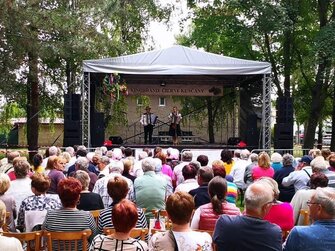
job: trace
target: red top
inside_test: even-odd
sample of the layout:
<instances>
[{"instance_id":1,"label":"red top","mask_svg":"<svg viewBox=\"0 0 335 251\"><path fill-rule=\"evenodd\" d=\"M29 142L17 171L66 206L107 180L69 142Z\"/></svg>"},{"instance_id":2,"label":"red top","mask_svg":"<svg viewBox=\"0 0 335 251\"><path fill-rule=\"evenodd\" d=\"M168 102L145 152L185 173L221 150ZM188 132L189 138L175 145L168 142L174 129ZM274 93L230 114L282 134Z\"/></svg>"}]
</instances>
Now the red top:
<instances>
[{"instance_id":1,"label":"red top","mask_svg":"<svg viewBox=\"0 0 335 251\"><path fill-rule=\"evenodd\" d=\"M282 230L283 231L287 231L291 230L294 226L294 222L293 209L290 203L285 202L273 205L268 213L264 218L264 220L266 220L270 222L278 225Z\"/></svg>"}]
</instances>

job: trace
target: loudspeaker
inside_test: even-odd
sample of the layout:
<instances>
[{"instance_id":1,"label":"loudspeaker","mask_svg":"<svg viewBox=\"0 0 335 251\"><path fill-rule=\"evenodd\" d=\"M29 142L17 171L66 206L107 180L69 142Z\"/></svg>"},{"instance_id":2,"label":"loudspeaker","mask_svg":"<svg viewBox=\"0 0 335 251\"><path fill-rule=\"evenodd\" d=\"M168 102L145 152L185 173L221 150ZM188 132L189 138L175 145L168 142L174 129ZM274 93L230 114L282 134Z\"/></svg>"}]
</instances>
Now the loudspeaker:
<instances>
[{"instance_id":1,"label":"loudspeaker","mask_svg":"<svg viewBox=\"0 0 335 251\"><path fill-rule=\"evenodd\" d=\"M105 136L104 117L104 113L96 112L94 112L91 117L91 145L94 147L98 147L103 145Z\"/></svg>"},{"instance_id":2,"label":"loudspeaker","mask_svg":"<svg viewBox=\"0 0 335 251\"><path fill-rule=\"evenodd\" d=\"M247 118L247 125L246 140L247 146L253 146L254 148L258 148L259 140L259 134L257 126L257 122L258 118L256 114L249 114Z\"/></svg>"},{"instance_id":3,"label":"loudspeaker","mask_svg":"<svg viewBox=\"0 0 335 251\"><path fill-rule=\"evenodd\" d=\"M293 122L293 99L290 97L279 97L278 99L277 97L276 112L276 120L277 124L280 123L289 123Z\"/></svg>"},{"instance_id":4,"label":"loudspeaker","mask_svg":"<svg viewBox=\"0 0 335 251\"><path fill-rule=\"evenodd\" d=\"M293 149L293 122L288 122L290 123L283 123L275 124L274 129L274 145L275 149Z\"/></svg>"},{"instance_id":5,"label":"loudspeaker","mask_svg":"<svg viewBox=\"0 0 335 251\"><path fill-rule=\"evenodd\" d=\"M63 146L69 146L80 145L81 143L81 122L77 120L76 121L66 119L68 120L64 120L64 133Z\"/></svg>"},{"instance_id":6,"label":"loudspeaker","mask_svg":"<svg viewBox=\"0 0 335 251\"><path fill-rule=\"evenodd\" d=\"M77 121L75 120L80 120L81 110L81 102L80 95L78 94L65 94L64 97L64 120L72 120Z\"/></svg>"},{"instance_id":7,"label":"loudspeaker","mask_svg":"<svg viewBox=\"0 0 335 251\"><path fill-rule=\"evenodd\" d=\"M110 135L109 140L111 140L113 144L122 144L123 143L123 139L119 136L111 136Z\"/></svg>"}]
</instances>

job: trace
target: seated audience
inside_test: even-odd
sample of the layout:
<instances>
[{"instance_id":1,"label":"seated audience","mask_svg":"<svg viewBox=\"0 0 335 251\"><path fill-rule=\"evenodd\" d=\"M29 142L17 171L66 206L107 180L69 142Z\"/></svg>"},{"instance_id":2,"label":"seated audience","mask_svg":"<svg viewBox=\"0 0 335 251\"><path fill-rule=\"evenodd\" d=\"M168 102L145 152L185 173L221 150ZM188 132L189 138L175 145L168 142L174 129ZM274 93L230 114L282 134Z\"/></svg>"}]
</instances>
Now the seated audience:
<instances>
[{"instance_id":1,"label":"seated audience","mask_svg":"<svg viewBox=\"0 0 335 251\"><path fill-rule=\"evenodd\" d=\"M97 165L98 168L100 173L99 173L98 177L99 179L104 177L108 175L109 175L110 171L108 166L110 163L110 159L106 156L102 156L100 159L100 160Z\"/></svg>"},{"instance_id":2,"label":"seated audience","mask_svg":"<svg viewBox=\"0 0 335 251\"><path fill-rule=\"evenodd\" d=\"M36 154L33 156L33 160L32 171L35 173L43 173L45 169L42 165L41 166L43 160L43 156L40 154Z\"/></svg>"},{"instance_id":3,"label":"seated audience","mask_svg":"<svg viewBox=\"0 0 335 251\"><path fill-rule=\"evenodd\" d=\"M209 162L208 156L206 155L200 155L197 157L197 161L200 163L201 167L203 166L207 166Z\"/></svg>"},{"instance_id":4,"label":"seated audience","mask_svg":"<svg viewBox=\"0 0 335 251\"><path fill-rule=\"evenodd\" d=\"M99 233L103 233L103 228L107 227L110 228L114 228L113 222L112 219L112 208L116 205L121 201L126 198L129 188L128 184L124 177L120 176L115 176L109 179L107 186L107 190L109 195L112 199L112 204L107 208L101 211L101 212L98 219L98 229ZM148 226L147 221L143 212L142 208L137 208L138 216L138 220L136 224L137 229L138 228L147 228Z\"/></svg>"},{"instance_id":5,"label":"seated audience","mask_svg":"<svg viewBox=\"0 0 335 251\"><path fill-rule=\"evenodd\" d=\"M288 176L284 177L282 181L282 186L288 187L292 185L294 185L295 191L296 192L301 189L307 189L309 188L308 183L312 174L312 169L310 165L311 161L312 161L312 157L308 155L304 155L299 161L299 163L295 170L296 171L291 172Z\"/></svg>"},{"instance_id":6,"label":"seated audience","mask_svg":"<svg viewBox=\"0 0 335 251\"><path fill-rule=\"evenodd\" d=\"M216 224L213 236L213 240L219 250L249 251L262 250L282 250L282 235L280 227L263 219L264 217L269 211L272 206L274 199L273 189L267 184L263 182L258 182L256 181L248 187L245 193L245 215L237 216L221 215Z\"/></svg>"},{"instance_id":7,"label":"seated audience","mask_svg":"<svg viewBox=\"0 0 335 251\"><path fill-rule=\"evenodd\" d=\"M162 151L158 153L155 156L155 158L159 158L162 162L162 173L170 177L170 178L172 181L174 177L172 168L167 164L167 155Z\"/></svg>"},{"instance_id":8,"label":"seated audience","mask_svg":"<svg viewBox=\"0 0 335 251\"><path fill-rule=\"evenodd\" d=\"M288 203L286 202L282 202L279 200L277 200L279 196L280 192L277 182L274 179L266 177L264 177L259 179L260 182L264 182L271 186L272 189L274 193L274 196L275 200L272 206L267 214L265 215L264 220L267 220L272 223L276 224L281 228L283 232L288 231L292 229L294 225L293 214L293 210L292 206Z\"/></svg>"},{"instance_id":9,"label":"seated audience","mask_svg":"<svg viewBox=\"0 0 335 251\"><path fill-rule=\"evenodd\" d=\"M80 194L82 190L82 186L80 182L75 178L69 177L70 178L63 179L59 182L57 190L63 207L60 209L53 210L49 210L46 215L45 220L41 228L48 231L81 231L89 228L92 232L91 239L97 234L96 224L93 217L91 213L87 211L78 210L76 206L78 203L80 198Z\"/></svg>"},{"instance_id":10,"label":"seated audience","mask_svg":"<svg viewBox=\"0 0 335 251\"><path fill-rule=\"evenodd\" d=\"M132 169L132 165L133 165L131 160L129 159L124 159L123 161L124 169L122 173L122 177L123 176L129 179L134 183L134 182L136 178L137 177L130 174L130 170Z\"/></svg>"},{"instance_id":11,"label":"seated audience","mask_svg":"<svg viewBox=\"0 0 335 251\"><path fill-rule=\"evenodd\" d=\"M206 232L202 232L192 231L189 224L191 219L192 214L195 206L193 198L188 193L182 192L176 192L168 197L166 204L166 209L168 216L172 223L172 231L160 232L155 233L151 238L149 242L149 250L155 251L162 250L201 250L205 251L212 250L212 239L210 235Z\"/></svg>"},{"instance_id":12,"label":"seated audience","mask_svg":"<svg viewBox=\"0 0 335 251\"><path fill-rule=\"evenodd\" d=\"M294 210L294 224L297 225L304 225L304 217L300 213L301 210L308 210L307 200L308 201L309 201L314 193L315 193L315 189L318 187L327 187L328 185L328 179L326 175L322 173L316 173L311 175L310 182L310 189L301 189L295 193L295 194L291 202L291 204Z\"/></svg>"},{"instance_id":13,"label":"seated audience","mask_svg":"<svg viewBox=\"0 0 335 251\"><path fill-rule=\"evenodd\" d=\"M223 178L219 176L215 176L209 183L208 188L208 192L211 198L211 202L207 204L200 206L195 212L192 219L191 226L192 229L209 230L214 230L215 224L220 215L224 214L229 215L241 215L240 209L234 204L226 201L227 187L227 181Z\"/></svg>"},{"instance_id":14,"label":"seated audience","mask_svg":"<svg viewBox=\"0 0 335 251\"><path fill-rule=\"evenodd\" d=\"M224 163L224 167L226 171L226 175L230 175L230 173L234 164L233 155L231 151L227 150L222 150L221 153L221 159Z\"/></svg>"},{"instance_id":15,"label":"seated audience","mask_svg":"<svg viewBox=\"0 0 335 251\"><path fill-rule=\"evenodd\" d=\"M172 180L169 176L163 173L162 172L162 163L161 159L154 157L156 158L153 158L155 162L155 171L156 175L162 179L163 179L163 181L167 183L167 187L166 196L167 197L171 194L173 193L173 189Z\"/></svg>"},{"instance_id":16,"label":"seated audience","mask_svg":"<svg viewBox=\"0 0 335 251\"><path fill-rule=\"evenodd\" d=\"M20 241L18 239L11 237L6 237L1 234L0 235L0 244L1 250L8 251L23 251L22 245ZM6 207L4 203L0 200L0 229L5 223L6 225Z\"/></svg>"},{"instance_id":17,"label":"seated audience","mask_svg":"<svg viewBox=\"0 0 335 251\"><path fill-rule=\"evenodd\" d=\"M183 151L181 154L181 162L173 168L174 178L173 183L174 181L174 187L175 187L180 184L184 181L182 174L182 171L183 167L191 162L193 158L193 153L190 151Z\"/></svg>"},{"instance_id":18,"label":"seated audience","mask_svg":"<svg viewBox=\"0 0 335 251\"><path fill-rule=\"evenodd\" d=\"M279 153L278 152L274 152L271 156L271 166L274 170L275 172L279 170L283 167L282 160L283 160L283 156Z\"/></svg>"},{"instance_id":19,"label":"seated audience","mask_svg":"<svg viewBox=\"0 0 335 251\"><path fill-rule=\"evenodd\" d=\"M238 189L235 183L231 182L227 180L227 188L226 201L232 203L236 204L237 199L238 195ZM219 176L225 179L226 176L225 169L214 164L212 168L213 169L214 177L217 176ZM223 161L218 160L221 162ZM215 162L216 161L212 162L215 163Z\"/></svg>"},{"instance_id":20,"label":"seated audience","mask_svg":"<svg viewBox=\"0 0 335 251\"><path fill-rule=\"evenodd\" d=\"M331 171L335 172L335 153L331 153L328 158L329 165L328 170Z\"/></svg>"},{"instance_id":21,"label":"seated audience","mask_svg":"<svg viewBox=\"0 0 335 251\"><path fill-rule=\"evenodd\" d=\"M32 191L31 190L31 180L28 174L30 167L30 165L26 159L21 157L17 157L19 158L14 159L13 163L14 167L14 171L16 176L16 180L11 181L11 184L6 194L9 196L13 196L15 200L15 203L17 207L21 207L20 206L23 200L29 196L34 195Z\"/></svg>"},{"instance_id":22,"label":"seated audience","mask_svg":"<svg viewBox=\"0 0 335 251\"><path fill-rule=\"evenodd\" d=\"M57 190L58 183L63 179L65 179L65 175L63 173L64 168L63 161L60 157L54 156L50 156L48 159L46 167L46 173L49 177L51 181L50 187L47 193L53 194L57 194L58 193Z\"/></svg>"},{"instance_id":23,"label":"seated audience","mask_svg":"<svg viewBox=\"0 0 335 251\"><path fill-rule=\"evenodd\" d=\"M270 162L270 158L268 154L266 152L262 152L259 154L258 161L258 166L254 167L252 170L252 177L253 181L254 181L262 177L268 177L273 178L274 174L274 170L271 166Z\"/></svg>"},{"instance_id":24,"label":"seated audience","mask_svg":"<svg viewBox=\"0 0 335 251\"><path fill-rule=\"evenodd\" d=\"M78 157L75 163L75 171L69 174L71 175L68 176L74 176L74 175L77 170L81 170L86 171L90 178L89 188L88 186L89 191L92 191L97 180L98 180L98 176L93 172L89 171L88 166L89 168L89 161L87 158L83 157Z\"/></svg>"},{"instance_id":25,"label":"seated audience","mask_svg":"<svg viewBox=\"0 0 335 251\"><path fill-rule=\"evenodd\" d=\"M273 179L277 182L279 189L280 193L278 199L281 201L286 202L290 202L293 197L295 193L295 190L294 185L288 186L283 186L282 184L282 180L295 170L293 166L294 157L290 154L287 154L289 153L283 155L282 164L283 162L283 167L274 173Z\"/></svg>"},{"instance_id":26,"label":"seated audience","mask_svg":"<svg viewBox=\"0 0 335 251\"><path fill-rule=\"evenodd\" d=\"M79 203L77 206L78 209L86 211L97 210L103 209L104 207L101 197L99 194L95 193L89 191L90 178L88 173L85 171L81 170L77 170L74 175L74 178L78 179L82 185L82 190L80 194L80 198Z\"/></svg>"},{"instance_id":27,"label":"seated audience","mask_svg":"<svg viewBox=\"0 0 335 251\"><path fill-rule=\"evenodd\" d=\"M246 167L251 163L248 160L249 155L249 151L247 150L240 150L238 149L234 151L234 163L232 168L230 174L233 178L234 183L235 183L240 191L244 191L246 187L246 185L244 181L244 175Z\"/></svg>"},{"instance_id":28,"label":"seated audience","mask_svg":"<svg viewBox=\"0 0 335 251\"><path fill-rule=\"evenodd\" d=\"M167 182L155 173L155 169L156 165L155 160L151 157L147 157L142 162L142 168L144 172L144 175L135 179L134 186L136 204L142 208L146 208L146 214L147 220L148 222L150 217L151 219L153 216L151 212L154 209L165 209L165 203L167 191Z\"/></svg>"},{"instance_id":29,"label":"seated audience","mask_svg":"<svg viewBox=\"0 0 335 251\"><path fill-rule=\"evenodd\" d=\"M284 251L304 251L311 250L326 251L335 250L335 189L328 187L322 188L318 187L308 203L309 208L310 212L310 217L313 222L313 224L309 226L297 226L292 229L287 239L286 244L284 247Z\"/></svg>"},{"instance_id":30,"label":"seated audience","mask_svg":"<svg viewBox=\"0 0 335 251\"><path fill-rule=\"evenodd\" d=\"M22 231L26 231L25 220L25 215L27 211L44 211L57 209L61 208L61 204L56 200L52 198L46 196L46 192L50 186L50 178L44 174L36 173L31 177L31 191L35 194L30 196L23 200L19 208L18 218L17 223L17 228Z\"/></svg>"},{"instance_id":31,"label":"seated audience","mask_svg":"<svg viewBox=\"0 0 335 251\"><path fill-rule=\"evenodd\" d=\"M0 165L0 173L3 173L8 174L12 171L14 170L13 163L14 159L18 157L20 157L20 153L17 151L7 152L7 163Z\"/></svg>"},{"instance_id":32,"label":"seated audience","mask_svg":"<svg viewBox=\"0 0 335 251\"><path fill-rule=\"evenodd\" d=\"M185 180L176 187L175 192L181 191L186 192L188 193L189 191L199 187L199 185L196 179L197 172L196 168L192 165L185 165L182 170L182 174L184 179Z\"/></svg>"},{"instance_id":33,"label":"seated audience","mask_svg":"<svg viewBox=\"0 0 335 251\"><path fill-rule=\"evenodd\" d=\"M331 187L335 187L335 172L328 170L327 165L323 157L321 156L316 156L311 162L312 172L315 173L323 173L327 176L328 180L328 186Z\"/></svg>"},{"instance_id":34,"label":"seated audience","mask_svg":"<svg viewBox=\"0 0 335 251\"><path fill-rule=\"evenodd\" d=\"M10 186L10 180L7 174L1 173L0 174L0 200L5 204L7 213L8 212L10 212L9 221L7 222L6 223L8 227L9 231L14 232L16 231L14 218L15 220L17 216L16 202L15 204L15 202L14 195L9 195L6 193L8 190Z\"/></svg>"},{"instance_id":35,"label":"seated audience","mask_svg":"<svg viewBox=\"0 0 335 251\"><path fill-rule=\"evenodd\" d=\"M138 212L136 207L134 203L126 199L124 199L111 208L113 209L109 208L112 217L113 225L115 229L115 233L106 236L101 234L96 236L93 240L89 249L91 251L103 251L108 250L123 251L129 250L144 251L148 250L147 243L143 241L134 239L130 237L130 233L131 229L135 227L138 219Z\"/></svg>"},{"instance_id":36,"label":"seated audience","mask_svg":"<svg viewBox=\"0 0 335 251\"><path fill-rule=\"evenodd\" d=\"M252 175L252 171L254 167L258 166L258 154L254 153L251 153L249 157L251 164L247 165L245 170L244 177L244 181L246 185L247 188L253 181Z\"/></svg>"},{"instance_id":37,"label":"seated audience","mask_svg":"<svg viewBox=\"0 0 335 251\"><path fill-rule=\"evenodd\" d=\"M191 194L194 198L195 203L195 207L197 208L202 205L206 204L210 202L210 198L208 192L208 184L210 181L214 176L212 168L208 167L201 167L198 172L197 179L199 186L198 188L191 190L190 190L189 194Z\"/></svg>"}]
</instances>

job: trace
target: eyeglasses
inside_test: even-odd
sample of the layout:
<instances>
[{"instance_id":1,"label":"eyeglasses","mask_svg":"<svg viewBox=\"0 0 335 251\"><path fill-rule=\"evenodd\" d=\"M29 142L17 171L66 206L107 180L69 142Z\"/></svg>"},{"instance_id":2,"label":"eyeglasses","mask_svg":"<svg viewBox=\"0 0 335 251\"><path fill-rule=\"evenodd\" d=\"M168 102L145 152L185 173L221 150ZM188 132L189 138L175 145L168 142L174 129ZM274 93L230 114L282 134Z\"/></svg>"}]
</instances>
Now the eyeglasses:
<instances>
[{"instance_id":1,"label":"eyeglasses","mask_svg":"<svg viewBox=\"0 0 335 251\"><path fill-rule=\"evenodd\" d=\"M306 202L308 206L310 206L315 204L319 204L321 203L311 202L311 200L309 200Z\"/></svg>"},{"instance_id":2,"label":"eyeglasses","mask_svg":"<svg viewBox=\"0 0 335 251\"><path fill-rule=\"evenodd\" d=\"M277 203L276 199L272 199L274 200L268 202L263 205L264 206L269 205L267 204L271 204L272 205Z\"/></svg>"}]
</instances>

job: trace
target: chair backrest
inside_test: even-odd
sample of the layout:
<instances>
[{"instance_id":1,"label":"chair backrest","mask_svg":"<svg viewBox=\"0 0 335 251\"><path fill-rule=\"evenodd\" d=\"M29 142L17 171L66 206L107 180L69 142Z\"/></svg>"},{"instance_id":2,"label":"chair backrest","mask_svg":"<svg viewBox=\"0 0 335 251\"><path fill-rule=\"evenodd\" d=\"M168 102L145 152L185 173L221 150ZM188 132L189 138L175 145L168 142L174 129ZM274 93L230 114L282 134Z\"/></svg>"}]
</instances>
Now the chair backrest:
<instances>
[{"instance_id":1,"label":"chair backrest","mask_svg":"<svg viewBox=\"0 0 335 251\"><path fill-rule=\"evenodd\" d=\"M9 232L9 228L8 224L10 221L10 212L6 212L6 214L5 219L6 219L4 224L1 226L0 227L2 228L3 232Z\"/></svg>"},{"instance_id":2,"label":"chair backrest","mask_svg":"<svg viewBox=\"0 0 335 251\"><path fill-rule=\"evenodd\" d=\"M303 218L303 225L310 225L309 215L309 211L310 210L302 209L300 210L300 214Z\"/></svg>"},{"instance_id":3,"label":"chair backrest","mask_svg":"<svg viewBox=\"0 0 335 251\"><path fill-rule=\"evenodd\" d=\"M25 227L27 232L28 232L32 231L35 226L38 225L42 225L45 219L46 213L47 215L47 210L40 211L38 210L32 210L30 211L25 211Z\"/></svg>"},{"instance_id":4,"label":"chair backrest","mask_svg":"<svg viewBox=\"0 0 335 251\"><path fill-rule=\"evenodd\" d=\"M159 211L160 216L163 217L168 217L167 211L166 210L162 210L152 209L152 211L151 211L155 218L157 218L158 213Z\"/></svg>"},{"instance_id":5,"label":"chair backrest","mask_svg":"<svg viewBox=\"0 0 335 251\"><path fill-rule=\"evenodd\" d=\"M60 232L44 231L43 236L47 237L47 250L50 251L56 250L63 251L75 251L84 250L84 251L88 250L88 239L92 233L91 229L86 229L88 230L69 232Z\"/></svg>"},{"instance_id":6,"label":"chair backrest","mask_svg":"<svg viewBox=\"0 0 335 251\"><path fill-rule=\"evenodd\" d=\"M130 237L135 238L141 237L140 238L141 240L145 241L145 238L149 231L149 229L147 228L133 228L130 232ZM115 229L111 228L104 228L103 230L105 235L109 235L115 233Z\"/></svg>"},{"instance_id":7,"label":"chair backrest","mask_svg":"<svg viewBox=\"0 0 335 251\"><path fill-rule=\"evenodd\" d=\"M26 251L40 251L41 249L41 241L42 231L38 231L34 232L27 232L19 233L9 232L5 232L4 231L3 236L9 237L13 237L18 239L23 245L26 241L27 247Z\"/></svg>"},{"instance_id":8,"label":"chair backrest","mask_svg":"<svg viewBox=\"0 0 335 251\"><path fill-rule=\"evenodd\" d=\"M102 210L93 210L89 212L92 214L92 215L95 221L96 225L98 224L98 219L100 214Z\"/></svg>"}]
</instances>

